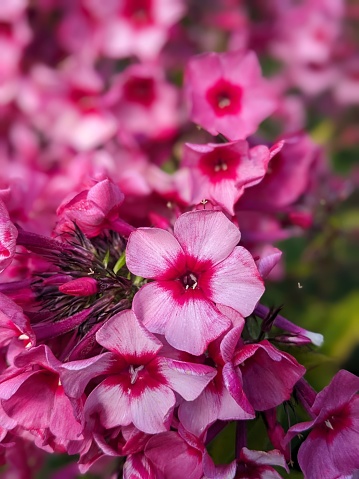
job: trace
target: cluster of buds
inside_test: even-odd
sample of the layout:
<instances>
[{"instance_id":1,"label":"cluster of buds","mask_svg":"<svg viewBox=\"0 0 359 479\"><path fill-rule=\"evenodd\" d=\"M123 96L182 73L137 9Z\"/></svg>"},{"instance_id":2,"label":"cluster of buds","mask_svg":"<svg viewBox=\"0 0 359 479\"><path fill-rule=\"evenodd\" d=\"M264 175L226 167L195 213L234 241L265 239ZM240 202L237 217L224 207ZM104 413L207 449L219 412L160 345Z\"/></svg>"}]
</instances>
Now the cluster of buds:
<instances>
[{"instance_id":1,"label":"cluster of buds","mask_svg":"<svg viewBox=\"0 0 359 479\"><path fill-rule=\"evenodd\" d=\"M0 459L4 479L33 478L47 453L77 455L77 464L64 467L66 477L99 472L104 479L214 479L281 478L276 467L301 469L306 479L353 479L359 467L359 378L341 370L323 391L316 393L304 379L305 369L287 349L321 346L322 336L297 326L261 302L266 279L285 274L276 241L300 234L318 224L317 207L330 206L349 193L348 183L332 176L323 150L305 131L305 105L316 105L310 94L326 92L333 101L333 116L343 104L358 101L355 90L344 98L338 78L339 64L350 61L349 51L338 53L345 10L341 0L277 0L269 7L256 0L257 18L250 21L250 2L236 0L197 2L178 0L116 0L111 2L43 0L7 0L0 13L0 44L6 53L0 67L0 165ZM266 451L251 450L247 430L261 419L271 445ZM283 63L282 71L272 78L263 77L258 54L264 51ZM279 412L300 403L309 421L284 425ZM216 451L224 437L231 456L218 463ZM301 436L297 460L290 446L308 429L308 437ZM305 102L291 92L294 86L309 95ZM268 38L257 38L266 17ZM194 34L206 25L214 36ZM225 53L206 52L225 43ZM262 127L265 119L273 128Z\"/></svg>"}]
</instances>

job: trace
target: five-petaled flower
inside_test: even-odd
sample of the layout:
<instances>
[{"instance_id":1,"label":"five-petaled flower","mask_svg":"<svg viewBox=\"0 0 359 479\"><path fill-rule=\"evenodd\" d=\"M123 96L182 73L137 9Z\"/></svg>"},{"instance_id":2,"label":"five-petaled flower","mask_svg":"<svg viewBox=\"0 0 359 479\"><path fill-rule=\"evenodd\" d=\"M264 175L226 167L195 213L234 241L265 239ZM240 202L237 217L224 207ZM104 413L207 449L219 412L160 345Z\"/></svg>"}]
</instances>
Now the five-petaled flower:
<instances>
[{"instance_id":1,"label":"five-petaled flower","mask_svg":"<svg viewBox=\"0 0 359 479\"><path fill-rule=\"evenodd\" d=\"M231 326L231 320L221 312L216 305L223 305L231 308L245 316L250 315L264 291L264 285L253 259L247 250L237 245L240 239L240 231L222 212L201 210L186 213L179 217L174 226L174 233L156 228L140 228L130 235L126 252L128 269L134 274L154 280L141 288L134 298L133 307L138 317L151 332L165 335L168 342L177 349L196 355L201 355L210 343Z\"/></svg>"}]
</instances>

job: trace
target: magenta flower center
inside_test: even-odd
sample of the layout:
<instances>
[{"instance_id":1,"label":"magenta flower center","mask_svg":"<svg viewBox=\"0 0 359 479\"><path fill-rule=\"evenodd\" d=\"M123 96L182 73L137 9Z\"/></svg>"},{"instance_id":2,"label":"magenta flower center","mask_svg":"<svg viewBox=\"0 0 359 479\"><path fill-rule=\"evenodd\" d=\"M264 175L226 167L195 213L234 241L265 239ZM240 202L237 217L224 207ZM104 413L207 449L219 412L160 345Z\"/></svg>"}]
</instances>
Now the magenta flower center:
<instances>
[{"instance_id":1,"label":"magenta flower center","mask_svg":"<svg viewBox=\"0 0 359 479\"><path fill-rule=\"evenodd\" d=\"M151 8L152 0L126 0L123 11L124 15L130 19L136 26L140 27L148 25L152 22Z\"/></svg>"},{"instance_id":2,"label":"magenta flower center","mask_svg":"<svg viewBox=\"0 0 359 479\"><path fill-rule=\"evenodd\" d=\"M208 176L213 183L215 183L224 179L236 179L236 171L240 158L238 154L227 150L221 149L216 149L212 151L203 155L199 162L199 168L205 176Z\"/></svg>"},{"instance_id":3,"label":"magenta flower center","mask_svg":"<svg viewBox=\"0 0 359 479\"><path fill-rule=\"evenodd\" d=\"M214 110L217 116L223 116L228 114L233 115L240 113L242 104L242 89L239 85L235 85L224 79L220 79L219 81L208 90L206 96L207 100L211 106Z\"/></svg>"},{"instance_id":4,"label":"magenta flower center","mask_svg":"<svg viewBox=\"0 0 359 479\"><path fill-rule=\"evenodd\" d=\"M182 276L181 280L183 285L186 290L190 289L194 289L193 290L198 288L198 277L192 272L187 272L186 274Z\"/></svg>"},{"instance_id":5,"label":"magenta flower center","mask_svg":"<svg viewBox=\"0 0 359 479\"><path fill-rule=\"evenodd\" d=\"M135 76L127 80L123 87L124 95L127 101L140 104L144 106L149 107L153 103L155 99L154 82L152 78L140 77Z\"/></svg>"}]
</instances>

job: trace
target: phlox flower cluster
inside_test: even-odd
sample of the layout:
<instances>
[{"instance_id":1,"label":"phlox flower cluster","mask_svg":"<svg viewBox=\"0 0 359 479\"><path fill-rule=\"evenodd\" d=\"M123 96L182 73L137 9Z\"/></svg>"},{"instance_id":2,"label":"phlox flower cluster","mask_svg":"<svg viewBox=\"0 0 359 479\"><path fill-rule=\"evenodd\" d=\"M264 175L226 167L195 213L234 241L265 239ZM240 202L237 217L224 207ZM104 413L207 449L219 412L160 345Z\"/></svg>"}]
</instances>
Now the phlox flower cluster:
<instances>
[{"instance_id":1,"label":"phlox flower cluster","mask_svg":"<svg viewBox=\"0 0 359 479\"><path fill-rule=\"evenodd\" d=\"M269 280L286 275L276 241L303 234L320 223L319 207L328 208L347 197L355 183L333 175L324 150L306 131L306 110L314 107L336 118L344 106L358 103L358 66L352 53L355 42L344 28L347 5L342 0L276 0L272 2L229 0L191 1L181 0L6 0L0 7L0 435L0 475L5 479L35 478L48 453L76 456L59 474L71 478L88 471L105 479L264 479L281 478L279 470L301 469L306 479L354 479L359 469L359 379L348 371L339 371L328 386L316 394L304 377L306 370L291 353L298 347L319 347L323 340L322 334L305 330L279 314L280 310L260 302ZM269 446L262 451L249 448L248 429L261 418ZM279 412L299 403L309 420L283 425ZM234 437L227 443L229 460L218 461L216 451L228 431ZM268 77L262 73L261 60L278 62L278 70ZM310 432L301 440L296 464L292 447L299 433ZM319 93L330 100L331 110L316 101Z\"/></svg>"}]
</instances>

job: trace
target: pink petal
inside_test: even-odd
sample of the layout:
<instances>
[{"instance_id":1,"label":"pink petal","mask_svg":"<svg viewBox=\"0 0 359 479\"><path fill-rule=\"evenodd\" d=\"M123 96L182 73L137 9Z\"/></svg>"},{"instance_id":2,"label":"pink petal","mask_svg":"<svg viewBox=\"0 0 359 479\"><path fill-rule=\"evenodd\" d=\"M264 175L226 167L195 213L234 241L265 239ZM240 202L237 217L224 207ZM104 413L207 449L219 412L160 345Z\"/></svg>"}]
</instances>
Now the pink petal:
<instances>
[{"instance_id":1,"label":"pink petal","mask_svg":"<svg viewBox=\"0 0 359 479\"><path fill-rule=\"evenodd\" d=\"M63 387L59 386L57 389L54 400L49 427L52 433L57 437L67 440L77 440L82 438L78 437L81 435L83 429L80 423L75 419L72 405L68 397L65 395Z\"/></svg>"},{"instance_id":2,"label":"pink petal","mask_svg":"<svg viewBox=\"0 0 359 479\"><path fill-rule=\"evenodd\" d=\"M215 266L205 274L207 275L209 287L205 294L213 301L220 304L231 307L246 317L251 314L264 291L263 281L255 265L253 258L249 252L242 247L238 246L228 258Z\"/></svg>"},{"instance_id":3,"label":"pink petal","mask_svg":"<svg viewBox=\"0 0 359 479\"><path fill-rule=\"evenodd\" d=\"M264 251L262 256L257 262L257 267L261 276L265 279L269 275L273 268L277 265L280 260L282 256L282 252L276 248L271 246L267 246Z\"/></svg>"},{"instance_id":4,"label":"pink petal","mask_svg":"<svg viewBox=\"0 0 359 479\"><path fill-rule=\"evenodd\" d=\"M127 458L123 468L123 479L152 479L156 476L156 472L154 468L142 452L136 454L130 454Z\"/></svg>"},{"instance_id":5,"label":"pink petal","mask_svg":"<svg viewBox=\"0 0 359 479\"><path fill-rule=\"evenodd\" d=\"M145 286L135 296L133 305L137 316L152 333L164 334L168 343L177 349L196 355L201 355L210 342L214 340L230 326L230 320L226 317L209 301L203 295L200 290L185 290L180 283L174 282L157 282Z\"/></svg>"},{"instance_id":6,"label":"pink petal","mask_svg":"<svg viewBox=\"0 0 359 479\"><path fill-rule=\"evenodd\" d=\"M239 338L240 339L242 331L243 331L244 323L243 321L243 325L237 326L230 330L224 337L221 343L220 348L221 354L225 362L228 362L232 360Z\"/></svg>"},{"instance_id":7,"label":"pink petal","mask_svg":"<svg viewBox=\"0 0 359 479\"><path fill-rule=\"evenodd\" d=\"M231 363L226 363L223 369L223 378L225 386L228 391L238 404L244 412L254 418L254 410L246 395L243 390L243 382L239 371L239 375Z\"/></svg>"},{"instance_id":8,"label":"pink petal","mask_svg":"<svg viewBox=\"0 0 359 479\"><path fill-rule=\"evenodd\" d=\"M87 197L88 201L91 201L100 206L103 211L107 213L113 208L120 205L124 199L124 195L118 186L108 179L106 179L95 184L88 192Z\"/></svg>"},{"instance_id":9,"label":"pink petal","mask_svg":"<svg viewBox=\"0 0 359 479\"><path fill-rule=\"evenodd\" d=\"M216 371L214 368L200 364L189 363L168 358L158 358L158 362L160 366L160 371L165 377L169 385L187 401L192 401L197 398L208 384L216 375Z\"/></svg>"},{"instance_id":10,"label":"pink petal","mask_svg":"<svg viewBox=\"0 0 359 479\"><path fill-rule=\"evenodd\" d=\"M61 382L62 383L67 395L74 398L79 398L83 393L88 383L92 378L110 372L113 366L118 365L117 361L112 353L105 353L98 356L82 360L67 362L62 365L59 370Z\"/></svg>"},{"instance_id":11,"label":"pink petal","mask_svg":"<svg viewBox=\"0 0 359 479\"><path fill-rule=\"evenodd\" d=\"M202 466L202 453L196 449L190 446L175 432L166 432L157 435L150 438L145 450L145 454L156 467L165 479L200 479L203 477Z\"/></svg>"},{"instance_id":12,"label":"pink petal","mask_svg":"<svg viewBox=\"0 0 359 479\"><path fill-rule=\"evenodd\" d=\"M119 376L111 376L98 385L89 395L85 404L85 417L89 418L95 413L99 414L100 421L103 426L108 429L114 427L122 425L129 425L132 421L130 398L126 386L126 380L121 380Z\"/></svg>"},{"instance_id":13,"label":"pink petal","mask_svg":"<svg viewBox=\"0 0 359 479\"><path fill-rule=\"evenodd\" d=\"M156 228L140 228L130 234L126 250L126 260L128 268L133 274L147 278L154 278L163 280L174 279L185 273L185 266L181 247L175 237L167 231Z\"/></svg>"},{"instance_id":14,"label":"pink petal","mask_svg":"<svg viewBox=\"0 0 359 479\"><path fill-rule=\"evenodd\" d=\"M316 414L322 416L328 415L332 410L341 408L343 406L359 391L359 377L345 370L340 370L333 378L329 385L317 394L316 398L312 407L312 411Z\"/></svg>"},{"instance_id":15,"label":"pink petal","mask_svg":"<svg viewBox=\"0 0 359 479\"><path fill-rule=\"evenodd\" d=\"M218 419L220 407L220 397L215 387L211 385L209 385L198 398L192 401L185 401L179 406L178 415L179 418L184 427L190 432L199 437L207 427L213 423Z\"/></svg>"},{"instance_id":16,"label":"pink petal","mask_svg":"<svg viewBox=\"0 0 359 479\"><path fill-rule=\"evenodd\" d=\"M240 233L237 227L221 212L217 211L199 210L185 213L178 218L174 226L174 233L186 254L193 259L194 264L206 263L217 264L229 256L240 239Z\"/></svg>"},{"instance_id":17,"label":"pink petal","mask_svg":"<svg viewBox=\"0 0 359 479\"><path fill-rule=\"evenodd\" d=\"M140 430L149 434L156 434L169 429L172 417L172 413L176 402L174 393L167 387L162 385L158 388L146 387L140 395L136 397L131 397L130 404L133 424Z\"/></svg>"},{"instance_id":18,"label":"pink petal","mask_svg":"<svg viewBox=\"0 0 359 479\"><path fill-rule=\"evenodd\" d=\"M33 373L29 379L23 382L14 395L7 400L2 400L2 405L6 414L16 421L20 425L26 429L37 429L49 427L49 422L53 406L54 397L57 386L57 377L53 374L50 378L47 372L40 371Z\"/></svg>"},{"instance_id":19,"label":"pink petal","mask_svg":"<svg viewBox=\"0 0 359 479\"><path fill-rule=\"evenodd\" d=\"M250 450L245 447L241 449L240 458L246 462L250 462L255 463L259 465L263 465L278 466L283 467L289 474L289 470L285 458L281 452L277 450L272 450L267 452L254 450Z\"/></svg>"},{"instance_id":20,"label":"pink petal","mask_svg":"<svg viewBox=\"0 0 359 479\"><path fill-rule=\"evenodd\" d=\"M154 336L145 329L139 322L133 311L127 310L119 313L109 319L99 330L96 334L96 338L97 342L111 351L121 356L130 364L145 364L155 357L157 353L162 347L162 343Z\"/></svg>"}]
</instances>

